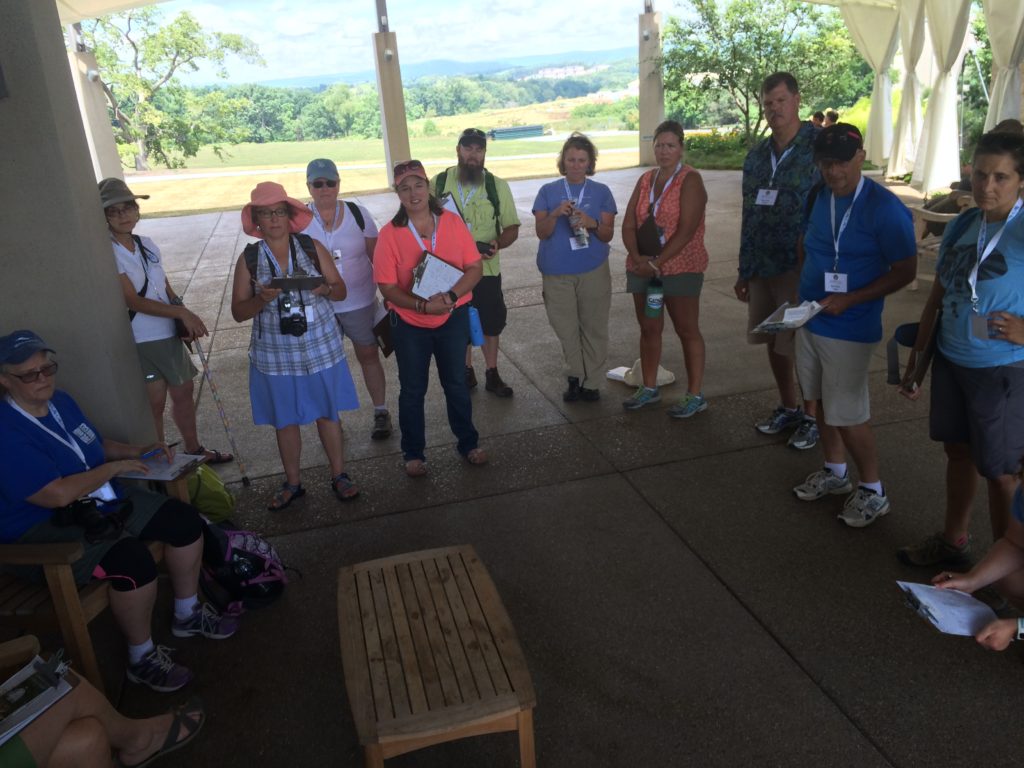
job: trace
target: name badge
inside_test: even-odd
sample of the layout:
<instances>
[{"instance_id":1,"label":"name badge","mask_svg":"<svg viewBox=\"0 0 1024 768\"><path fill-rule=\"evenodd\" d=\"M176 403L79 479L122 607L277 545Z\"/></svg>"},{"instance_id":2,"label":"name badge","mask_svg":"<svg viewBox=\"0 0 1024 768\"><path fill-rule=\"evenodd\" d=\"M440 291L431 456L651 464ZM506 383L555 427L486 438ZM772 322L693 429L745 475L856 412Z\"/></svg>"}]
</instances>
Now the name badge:
<instances>
[{"instance_id":1,"label":"name badge","mask_svg":"<svg viewBox=\"0 0 1024 768\"><path fill-rule=\"evenodd\" d=\"M336 268L340 277L342 274L342 253L340 249L334 249L332 252L333 258L336 263Z\"/></svg>"},{"instance_id":2,"label":"name badge","mask_svg":"<svg viewBox=\"0 0 1024 768\"><path fill-rule=\"evenodd\" d=\"M304 306L304 313L306 320L309 325L313 324L316 320L316 315L314 306L309 305Z\"/></svg>"},{"instance_id":3,"label":"name badge","mask_svg":"<svg viewBox=\"0 0 1024 768\"><path fill-rule=\"evenodd\" d=\"M758 190L756 198L756 205L767 206L773 206L776 202L778 194L778 189L765 189L763 188Z\"/></svg>"},{"instance_id":4,"label":"name badge","mask_svg":"<svg viewBox=\"0 0 1024 768\"><path fill-rule=\"evenodd\" d=\"M87 445L93 443L96 439L96 435L92 429L87 425L83 423L76 428L73 433L82 443Z\"/></svg>"},{"instance_id":5,"label":"name badge","mask_svg":"<svg viewBox=\"0 0 1024 768\"><path fill-rule=\"evenodd\" d=\"M993 338L993 333L989 323L989 316L971 313L971 330L974 337L982 340L989 341Z\"/></svg>"},{"instance_id":6,"label":"name badge","mask_svg":"<svg viewBox=\"0 0 1024 768\"><path fill-rule=\"evenodd\" d=\"M110 482L108 482L89 494L88 496L102 502L111 502L117 500L117 496Z\"/></svg>"},{"instance_id":7,"label":"name badge","mask_svg":"<svg viewBox=\"0 0 1024 768\"><path fill-rule=\"evenodd\" d=\"M824 289L826 293L846 293L848 289L848 275L843 273L837 273L825 273L824 278Z\"/></svg>"}]
</instances>

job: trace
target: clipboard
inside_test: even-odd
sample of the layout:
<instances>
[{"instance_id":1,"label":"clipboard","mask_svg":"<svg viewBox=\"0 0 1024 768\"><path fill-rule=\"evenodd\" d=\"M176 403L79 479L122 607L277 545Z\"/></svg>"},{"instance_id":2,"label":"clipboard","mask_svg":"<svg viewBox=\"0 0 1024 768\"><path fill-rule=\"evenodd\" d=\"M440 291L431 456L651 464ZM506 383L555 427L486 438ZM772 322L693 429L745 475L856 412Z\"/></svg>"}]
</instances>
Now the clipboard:
<instances>
[{"instance_id":1,"label":"clipboard","mask_svg":"<svg viewBox=\"0 0 1024 768\"><path fill-rule=\"evenodd\" d=\"M320 275L292 275L294 276L274 277L269 284L269 288L279 288L288 291L292 291L311 290L325 283L325 278Z\"/></svg>"},{"instance_id":2,"label":"clipboard","mask_svg":"<svg viewBox=\"0 0 1024 768\"><path fill-rule=\"evenodd\" d=\"M449 264L438 256L425 250L422 259L413 271L413 278L412 293L421 299L428 299L435 294L449 292L463 275L463 271Z\"/></svg>"}]
</instances>

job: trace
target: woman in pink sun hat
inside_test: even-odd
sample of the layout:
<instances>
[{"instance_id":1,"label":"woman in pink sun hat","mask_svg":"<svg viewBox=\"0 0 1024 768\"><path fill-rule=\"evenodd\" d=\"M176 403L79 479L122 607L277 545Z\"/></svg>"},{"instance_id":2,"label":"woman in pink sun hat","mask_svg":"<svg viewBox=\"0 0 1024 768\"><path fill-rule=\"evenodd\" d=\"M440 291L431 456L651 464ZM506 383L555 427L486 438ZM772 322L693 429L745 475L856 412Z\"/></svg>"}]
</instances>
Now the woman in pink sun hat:
<instances>
[{"instance_id":1,"label":"woman in pink sun hat","mask_svg":"<svg viewBox=\"0 0 1024 768\"><path fill-rule=\"evenodd\" d=\"M250 394L254 423L274 425L286 479L267 505L270 510L282 510L306 493L300 478L301 437L298 425L315 422L331 468L331 489L342 502L354 499L360 492L345 471L343 435L337 412L358 409L358 401L331 302L345 299L346 287L325 247L301 233L313 218L309 209L274 182L261 182L251 191L251 201L240 212L244 232L261 240L247 247L236 263L231 308L235 321L253 320L250 345ZM324 278L317 287L284 289L269 287L274 278L305 276Z\"/></svg>"}]
</instances>

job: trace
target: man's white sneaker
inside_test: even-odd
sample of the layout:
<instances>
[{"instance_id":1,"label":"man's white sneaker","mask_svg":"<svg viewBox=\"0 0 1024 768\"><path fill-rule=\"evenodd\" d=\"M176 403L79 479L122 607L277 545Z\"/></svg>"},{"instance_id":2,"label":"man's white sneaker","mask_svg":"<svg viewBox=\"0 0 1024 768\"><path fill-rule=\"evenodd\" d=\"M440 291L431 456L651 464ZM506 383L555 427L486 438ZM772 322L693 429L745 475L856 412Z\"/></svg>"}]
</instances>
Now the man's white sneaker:
<instances>
[{"instance_id":1,"label":"man's white sneaker","mask_svg":"<svg viewBox=\"0 0 1024 768\"><path fill-rule=\"evenodd\" d=\"M848 497L838 518L851 527L860 528L866 527L889 512L890 506L887 496L879 494L868 488L861 486Z\"/></svg>"},{"instance_id":2,"label":"man's white sneaker","mask_svg":"<svg viewBox=\"0 0 1024 768\"><path fill-rule=\"evenodd\" d=\"M797 498L804 501L813 501L830 494L842 494L849 493L853 488L848 474L842 478L838 477L827 467L810 474L803 483L794 487L793 491Z\"/></svg>"}]
</instances>

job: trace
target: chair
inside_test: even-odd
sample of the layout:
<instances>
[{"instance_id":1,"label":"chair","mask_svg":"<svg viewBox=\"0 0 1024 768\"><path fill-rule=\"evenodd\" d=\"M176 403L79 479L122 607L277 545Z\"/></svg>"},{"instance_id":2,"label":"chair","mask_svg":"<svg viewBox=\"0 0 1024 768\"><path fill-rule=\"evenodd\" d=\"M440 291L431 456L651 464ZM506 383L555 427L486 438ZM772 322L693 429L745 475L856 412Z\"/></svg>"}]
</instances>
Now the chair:
<instances>
[{"instance_id":1,"label":"chair","mask_svg":"<svg viewBox=\"0 0 1024 768\"><path fill-rule=\"evenodd\" d=\"M109 604L109 584L104 581L93 581L81 588L76 585L71 565L83 555L82 543L54 543L50 544L20 544L0 545L0 564L11 566L42 566L46 584L32 583L9 573L0 573L0 626L33 632L61 632L66 649L77 668L99 691L104 689L88 626ZM153 542L148 545L156 561L161 561L163 554L163 544Z\"/></svg>"}]
</instances>

